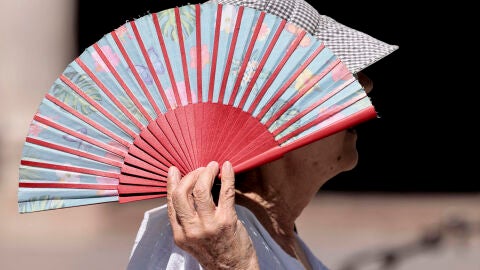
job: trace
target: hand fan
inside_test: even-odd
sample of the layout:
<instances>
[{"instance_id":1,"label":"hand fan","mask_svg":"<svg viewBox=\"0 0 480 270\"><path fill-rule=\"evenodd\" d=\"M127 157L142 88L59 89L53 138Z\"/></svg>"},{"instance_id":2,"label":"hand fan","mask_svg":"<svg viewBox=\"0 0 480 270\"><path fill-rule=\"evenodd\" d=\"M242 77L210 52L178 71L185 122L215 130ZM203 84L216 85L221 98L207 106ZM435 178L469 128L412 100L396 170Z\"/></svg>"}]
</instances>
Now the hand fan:
<instances>
[{"instance_id":1,"label":"hand fan","mask_svg":"<svg viewBox=\"0 0 480 270\"><path fill-rule=\"evenodd\" d=\"M220 162L231 161L236 172L247 170L278 158L287 152L377 116L363 88L342 62L319 40L298 27L278 17L246 7L205 3L178 7L147 15L127 23L107 34L68 65L46 94L33 118L23 149L19 170L18 204L21 213L117 201L121 203L166 196L166 180L168 168L174 164L184 174L213 160Z\"/></svg>"}]
</instances>

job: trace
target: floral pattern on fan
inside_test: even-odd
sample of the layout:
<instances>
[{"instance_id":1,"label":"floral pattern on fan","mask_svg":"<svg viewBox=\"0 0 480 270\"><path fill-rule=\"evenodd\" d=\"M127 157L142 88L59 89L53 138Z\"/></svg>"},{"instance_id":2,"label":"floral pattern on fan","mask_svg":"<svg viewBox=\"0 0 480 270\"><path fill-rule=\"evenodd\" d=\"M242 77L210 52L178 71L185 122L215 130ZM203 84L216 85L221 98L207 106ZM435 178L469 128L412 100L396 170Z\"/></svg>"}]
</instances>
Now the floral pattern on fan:
<instances>
[{"instance_id":1,"label":"floral pattern on fan","mask_svg":"<svg viewBox=\"0 0 480 270\"><path fill-rule=\"evenodd\" d=\"M228 5L226 5L223 11L223 15L221 19L221 23L220 27L221 31L222 31L228 34L232 33L234 31L235 23L235 19L237 14L237 10L234 6Z\"/></svg>"},{"instance_id":2,"label":"floral pattern on fan","mask_svg":"<svg viewBox=\"0 0 480 270\"><path fill-rule=\"evenodd\" d=\"M33 197L28 200L29 201L22 202L19 206L19 212L23 213L28 212L32 212L41 211L45 209L60 209L65 207L64 200L60 198L58 198L52 197L48 195L43 195L45 196Z\"/></svg>"},{"instance_id":3,"label":"floral pattern on fan","mask_svg":"<svg viewBox=\"0 0 480 270\"><path fill-rule=\"evenodd\" d=\"M259 34L257 38L257 41L262 41L266 40L269 35L271 31L270 27L266 24L262 24Z\"/></svg>"},{"instance_id":4,"label":"floral pattern on fan","mask_svg":"<svg viewBox=\"0 0 480 270\"><path fill-rule=\"evenodd\" d=\"M287 32L288 31L293 34L298 34L305 30L303 30L303 29L298 26L294 24L288 24L287 28ZM312 43L312 37L308 35L305 35L301 41L299 45L303 47L307 47L311 45Z\"/></svg>"},{"instance_id":5,"label":"floral pattern on fan","mask_svg":"<svg viewBox=\"0 0 480 270\"><path fill-rule=\"evenodd\" d=\"M129 33L127 28L126 25L123 25L118 28L114 30L123 42L128 38L129 39L133 39L134 37Z\"/></svg>"},{"instance_id":6,"label":"floral pattern on fan","mask_svg":"<svg viewBox=\"0 0 480 270\"><path fill-rule=\"evenodd\" d=\"M35 123L31 123L30 127L29 128L28 134L29 134L36 137L43 131L43 128L39 125Z\"/></svg>"},{"instance_id":7,"label":"floral pattern on fan","mask_svg":"<svg viewBox=\"0 0 480 270\"><path fill-rule=\"evenodd\" d=\"M62 136L63 139L69 142L78 143L78 147L77 145L76 149L81 149L84 147L85 150L87 150L91 147L84 145L82 140L79 139L69 135L66 134ZM81 128L77 130L76 131L86 135L87 133L87 129L85 128Z\"/></svg>"},{"instance_id":8,"label":"floral pattern on fan","mask_svg":"<svg viewBox=\"0 0 480 270\"><path fill-rule=\"evenodd\" d=\"M244 88L248 86L259 66L258 58L260 53L257 49L252 52L252 59L248 61L244 74L242 78L240 86L244 87ZM241 59L233 59L232 63L231 74L232 77L236 77L239 73L241 67L242 61ZM258 76L258 79L266 79L269 75L269 71L261 71ZM250 91L258 92L260 85L254 85ZM235 105L239 105L236 102Z\"/></svg>"},{"instance_id":9,"label":"floral pattern on fan","mask_svg":"<svg viewBox=\"0 0 480 270\"><path fill-rule=\"evenodd\" d=\"M92 52L92 57L95 61L95 63L96 71L101 72L110 72L109 68L106 65L102 59L98 52ZM119 63L119 59L118 55L113 52L111 47L107 46L102 46L101 49L102 51L106 56L115 68Z\"/></svg>"},{"instance_id":10,"label":"floral pattern on fan","mask_svg":"<svg viewBox=\"0 0 480 270\"><path fill-rule=\"evenodd\" d=\"M280 157L287 152L376 116L375 110L362 87L345 66L323 43L302 29L275 16L244 7L205 3L185 6L150 14L129 22L105 35L67 66L43 99L31 123L24 147L20 166L18 199L20 212L29 212L109 202L126 202L165 197L168 167L174 165L184 174L215 159L220 163L229 159L237 172L253 168Z\"/></svg>"},{"instance_id":11,"label":"floral pattern on fan","mask_svg":"<svg viewBox=\"0 0 480 270\"><path fill-rule=\"evenodd\" d=\"M83 114L88 115L96 111L88 102L83 99L78 97L70 88L63 83L59 81L57 81L51 92L53 96L72 107L82 111ZM80 75L75 72L65 72L64 75L82 89L86 95L96 101L101 101L101 97L97 89L87 80L85 75Z\"/></svg>"},{"instance_id":12,"label":"floral pattern on fan","mask_svg":"<svg viewBox=\"0 0 480 270\"><path fill-rule=\"evenodd\" d=\"M152 62L154 69L156 73L157 74L161 75L165 73L165 68L163 64L160 60L160 58L158 54L155 50L154 48L149 48L148 51L149 56ZM141 64L139 64L135 65L136 68L143 80L147 85L153 85L154 83L153 77L151 75L148 69L148 67Z\"/></svg>"},{"instance_id":13,"label":"floral pattern on fan","mask_svg":"<svg viewBox=\"0 0 480 270\"><path fill-rule=\"evenodd\" d=\"M206 44L202 44L200 49L201 53L201 69L205 68L209 63L210 65L210 52L208 47ZM190 68L195 69L197 69L197 50L198 50L197 46L195 46L190 48L190 59L191 57L190 64Z\"/></svg>"},{"instance_id":14,"label":"floral pattern on fan","mask_svg":"<svg viewBox=\"0 0 480 270\"><path fill-rule=\"evenodd\" d=\"M173 40L174 41L178 41L178 34L176 22L176 17L174 9L169 9L158 13L160 14L158 15L162 28L164 34L165 32L165 36ZM195 28L195 10L193 6L187 6L179 10L182 18L181 23L182 23L183 33L186 37L190 36L193 32Z\"/></svg>"},{"instance_id":15,"label":"floral pattern on fan","mask_svg":"<svg viewBox=\"0 0 480 270\"><path fill-rule=\"evenodd\" d=\"M69 172L61 171L57 171L56 173L58 178L57 182L64 182L75 183L79 183L80 181L80 176L77 174Z\"/></svg>"}]
</instances>

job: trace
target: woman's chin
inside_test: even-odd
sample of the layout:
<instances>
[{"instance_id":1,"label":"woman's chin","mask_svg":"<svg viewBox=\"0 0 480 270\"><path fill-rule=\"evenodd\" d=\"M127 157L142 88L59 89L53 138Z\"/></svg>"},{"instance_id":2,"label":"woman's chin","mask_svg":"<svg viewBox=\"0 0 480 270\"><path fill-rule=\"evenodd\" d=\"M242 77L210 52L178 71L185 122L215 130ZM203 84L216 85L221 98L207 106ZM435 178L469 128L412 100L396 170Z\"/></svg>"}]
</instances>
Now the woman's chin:
<instances>
[{"instance_id":1,"label":"woman's chin","mask_svg":"<svg viewBox=\"0 0 480 270\"><path fill-rule=\"evenodd\" d=\"M344 171L348 171L352 170L357 166L358 162L358 154L355 150L355 154L345 166L345 167Z\"/></svg>"},{"instance_id":2,"label":"woman's chin","mask_svg":"<svg viewBox=\"0 0 480 270\"><path fill-rule=\"evenodd\" d=\"M344 143L344 147L341 161L344 169L346 171L353 170L351 169L355 168L358 162L358 154L356 145L357 139L357 133L355 129L352 128L347 130Z\"/></svg>"},{"instance_id":3,"label":"woman's chin","mask_svg":"<svg viewBox=\"0 0 480 270\"><path fill-rule=\"evenodd\" d=\"M353 169L357 166L359 157L356 147L356 145L355 144L350 146L348 150L345 150L340 161L342 163L342 167L343 171L349 171Z\"/></svg>"}]
</instances>

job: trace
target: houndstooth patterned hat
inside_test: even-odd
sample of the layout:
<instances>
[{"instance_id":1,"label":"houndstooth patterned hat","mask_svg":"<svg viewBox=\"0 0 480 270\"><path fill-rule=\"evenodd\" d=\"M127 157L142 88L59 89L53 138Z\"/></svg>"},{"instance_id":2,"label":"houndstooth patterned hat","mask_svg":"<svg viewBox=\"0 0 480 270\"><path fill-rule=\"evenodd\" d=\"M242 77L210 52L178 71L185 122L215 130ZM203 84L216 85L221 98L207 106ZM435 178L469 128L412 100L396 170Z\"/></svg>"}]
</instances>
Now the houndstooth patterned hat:
<instances>
[{"instance_id":1,"label":"houndstooth patterned hat","mask_svg":"<svg viewBox=\"0 0 480 270\"><path fill-rule=\"evenodd\" d=\"M356 73L362 70L396 50L399 46L390 45L361 32L348 27L337 22L333 19L327 16L319 14L315 8L303 0L211 0L213 3L239 5L252 8L278 16L305 29L306 31L322 40L347 66L352 73Z\"/></svg>"}]
</instances>

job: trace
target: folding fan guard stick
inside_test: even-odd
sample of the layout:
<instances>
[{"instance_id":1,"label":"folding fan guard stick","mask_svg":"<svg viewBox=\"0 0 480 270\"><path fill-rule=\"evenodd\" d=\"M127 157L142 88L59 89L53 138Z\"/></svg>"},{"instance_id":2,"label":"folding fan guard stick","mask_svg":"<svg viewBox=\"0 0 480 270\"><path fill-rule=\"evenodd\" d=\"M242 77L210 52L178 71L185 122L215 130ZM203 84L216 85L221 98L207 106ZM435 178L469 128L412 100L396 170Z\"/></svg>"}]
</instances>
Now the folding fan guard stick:
<instances>
[{"instance_id":1,"label":"folding fan guard stick","mask_svg":"<svg viewBox=\"0 0 480 270\"><path fill-rule=\"evenodd\" d=\"M108 202L128 202L166 196L167 171L170 166L176 166L185 174L213 160L222 163L229 159L236 172L244 171L276 159L288 152L334 133L375 117L376 113L364 90L347 68L322 42L298 27L275 16L248 8L206 3L174 8L151 14L125 24L108 34L87 49L65 69L45 96L33 118L25 143L20 167L18 200L21 213Z\"/></svg>"}]
</instances>

